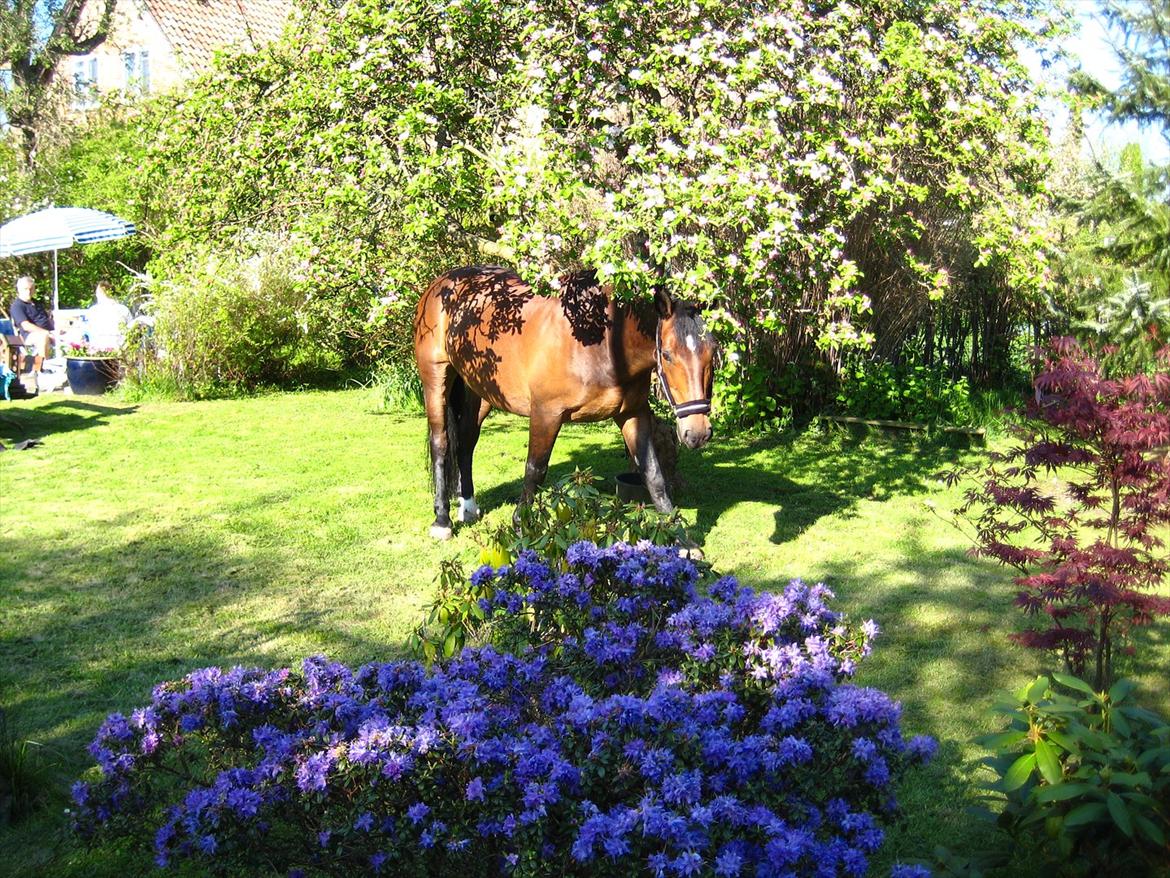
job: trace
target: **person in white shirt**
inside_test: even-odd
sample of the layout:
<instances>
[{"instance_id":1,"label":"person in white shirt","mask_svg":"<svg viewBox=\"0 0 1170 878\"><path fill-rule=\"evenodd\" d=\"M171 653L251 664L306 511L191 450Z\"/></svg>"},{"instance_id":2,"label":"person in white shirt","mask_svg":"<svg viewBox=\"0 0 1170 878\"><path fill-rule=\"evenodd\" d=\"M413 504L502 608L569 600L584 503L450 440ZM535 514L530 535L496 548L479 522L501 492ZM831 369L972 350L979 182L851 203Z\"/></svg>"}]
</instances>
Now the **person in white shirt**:
<instances>
[{"instance_id":1,"label":"person in white shirt","mask_svg":"<svg viewBox=\"0 0 1170 878\"><path fill-rule=\"evenodd\" d=\"M100 349L120 349L124 341L126 329L132 322L131 313L127 307L111 297L112 287L108 281L100 280L95 289L95 303L85 311L85 331L91 346Z\"/></svg>"}]
</instances>

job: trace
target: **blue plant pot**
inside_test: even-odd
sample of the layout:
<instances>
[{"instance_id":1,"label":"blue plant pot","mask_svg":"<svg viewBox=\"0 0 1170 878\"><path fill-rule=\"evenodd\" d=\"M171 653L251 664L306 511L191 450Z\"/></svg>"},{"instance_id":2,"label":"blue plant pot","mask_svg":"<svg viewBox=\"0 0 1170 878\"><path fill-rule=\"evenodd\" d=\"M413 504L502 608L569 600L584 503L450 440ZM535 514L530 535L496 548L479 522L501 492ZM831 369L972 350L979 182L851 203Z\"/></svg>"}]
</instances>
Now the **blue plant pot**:
<instances>
[{"instance_id":1,"label":"blue plant pot","mask_svg":"<svg viewBox=\"0 0 1170 878\"><path fill-rule=\"evenodd\" d=\"M66 357L66 374L70 388L75 395L101 395L118 381L120 366L118 359L93 359Z\"/></svg>"}]
</instances>

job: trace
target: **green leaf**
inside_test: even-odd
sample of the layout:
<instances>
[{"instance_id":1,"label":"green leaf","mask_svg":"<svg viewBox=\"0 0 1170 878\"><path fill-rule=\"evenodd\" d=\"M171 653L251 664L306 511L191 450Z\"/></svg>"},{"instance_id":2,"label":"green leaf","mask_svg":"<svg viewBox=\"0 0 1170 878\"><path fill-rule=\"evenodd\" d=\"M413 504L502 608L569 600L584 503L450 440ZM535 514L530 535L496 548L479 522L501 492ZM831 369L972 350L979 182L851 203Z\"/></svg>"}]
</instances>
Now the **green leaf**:
<instances>
[{"instance_id":1,"label":"green leaf","mask_svg":"<svg viewBox=\"0 0 1170 878\"><path fill-rule=\"evenodd\" d=\"M1009 748L1013 745L1027 739L1027 733L1023 731L1012 730L996 734L981 736L975 742L990 750L997 751L1005 750Z\"/></svg>"},{"instance_id":2,"label":"green leaf","mask_svg":"<svg viewBox=\"0 0 1170 878\"><path fill-rule=\"evenodd\" d=\"M1156 714L1151 711L1131 705L1127 705L1123 710L1129 718L1141 720L1156 728L1163 725L1163 720Z\"/></svg>"},{"instance_id":3,"label":"green leaf","mask_svg":"<svg viewBox=\"0 0 1170 878\"><path fill-rule=\"evenodd\" d=\"M1003 791L1011 791L1019 788L1027 781L1036 765L1036 755L1032 753L1027 753L1015 760L1003 777L1002 785Z\"/></svg>"},{"instance_id":4,"label":"green leaf","mask_svg":"<svg viewBox=\"0 0 1170 878\"><path fill-rule=\"evenodd\" d=\"M1138 759L1138 767L1147 768L1153 767L1153 764L1159 762L1170 762L1170 747L1163 746L1153 750L1149 750L1141 754Z\"/></svg>"},{"instance_id":5,"label":"green leaf","mask_svg":"<svg viewBox=\"0 0 1170 878\"><path fill-rule=\"evenodd\" d=\"M1114 772L1110 778L1110 783L1130 787L1135 787L1142 786L1147 787L1151 786L1151 779L1148 773L1144 772L1137 773L1121 772Z\"/></svg>"},{"instance_id":6,"label":"green leaf","mask_svg":"<svg viewBox=\"0 0 1170 878\"><path fill-rule=\"evenodd\" d=\"M1051 675L1057 682L1065 686L1092 696L1096 694L1089 684L1078 678L1068 674L1055 672Z\"/></svg>"},{"instance_id":7,"label":"green leaf","mask_svg":"<svg viewBox=\"0 0 1170 878\"><path fill-rule=\"evenodd\" d=\"M1160 806L1156 799L1146 794L1138 792L1126 792L1119 795L1127 804L1132 817L1143 811L1154 811L1159 810Z\"/></svg>"},{"instance_id":8,"label":"green leaf","mask_svg":"<svg viewBox=\"0 0 1170 878\"><path fill-rule=\"evenodd\" d=\"M982 757L979 762L989 768L1001 777L1005 774L1017 757L1009 753L1001 753L994 756Z\"/></svg>"},{"instance_id":9,"label":"green leaf","mask_svg":"<svg viewBox=\"0 0 1170 878\"><path fill-rule=\"evenodd\" d=\"M1079 783L1059 783L1037 789L1034 794L1037 801L1046 803L1058 801L1064 801L1081 796L1089 795L1098 792L1097 788L1091 784Z\"/></svg>"},{"instance_id":10,"label":"green leaf","mask_svg":"<svg viewBox=\"0 0 1170 878\"><path fill-rule=\"evenodd\" d=\"M1109 750L1113 740L1110 736L1098 731L1085 729L1081 732L1080 736L1084 746L1081 752L1090 753L1101 753Z\"/></svg>"},{"instance_id":11,"label":"green leaf","mask_svg":"<svg viewBox=\"0 0 1170 878\"><path fill-rule=\"evenodd\" d=\"M1079 826L1097 821L1106 815L1107 810L1104 804L1094 802L1082 805L1072 810L1065 816L1064 823L1066 827Z\"/></svg>"},{"instance_id":12,"label":"green leaf","mask_svg":"<svg viewBox=\"0 0 1170 878\"><path fill-rule=\"evenodd\" d=\"M1127 837L1133 838L1133 824L1129 813L1122 799L1116 793L1108 792L1106 798L1106 803L1108 810L1116 825L1124 832Z\"/></svg>"},{"instance_id":13,"label":"green leaf","mask_svg":"<svg viewBox=\"0 0 1170 878\"><path fill-rule=\"evenodd\" d=\"M1026 815L1019 821L1019 827L1028 827L1046 821L1049 815L1046 809L1032 809L1029 811L1022 812Z\"/></svg>"},{"instance_id":14,"label":"green leaf","mask_svg":"<svg viewBox=\"0 0 1170 878\"><path fill-rule=\"evenodd\" d=\"M1063 696L1056 696L1043 706L1043 714L1050 715L1068 716L1072 717L1081 715L1084 710L1080 703Z\"/></svg>"},{"instance_id":15,"label":"green leaf","mask_svg":"<svg viewBox=\"0 0 1170 878\"><path fill-rule=\"evenodd\" d=\"M1134 814L1134 820L1138 828L1142 834L1155 843L1162 846L1166 845L1166 837L1160 827L1144 816L1140 814Z\"/></svg>"},{"instance_id":16,"label":"green leaf","mask_svg":"<svg viewBox=\"0 0 1170 878\"><path fill-rule=\"evenodd\" d=\"M1110 716L1114 732L1124 737L1128 737L1133 733L1129 722L1121 711L1111 711Z\"/></svg>"},{"instance_id":17,"label":"green leaf","mask_svg":"<svg viewBox=\"0 0 1170 878\"><path fill-rule=\"evenodd\" d=\"M1132 681L1128 679L1120 679L1108 691L1108 698L1113 704L1117 704L1121 702L1136 688L1136 684Z\"/></svg>"},{"instance_id":18,"label":"green leaf","mask_svg":"<svg viewBox=\"0 0 1170 878\"><path fill-rule=\"evenodd\" d=\"M1058 784L1062 777L1062 769L1056 754L1050 744L1041 737L1035 741L1035 750L1036 762L1041 774L1049 784Z\"/></svg>"},{"instance_id":19,"label":"green leaf","mask_svg":"<svg viewBox=\"0 0 1170 878\"><path fill-rule=\"evenodd\" d=\"M1079 748L1079 743L1075 734L1076 727L1072 726L1069 731L1074 731L1070 735L1068 731L1052 730L1047 730L1045 733L1049 741L1057 745L1066 751L1073 753L1078 752Z\"/></svg>"},{"instance_id":20,"label":"green leaf","mask_svg":"<svg viewBox=\"0 0 1170 878\"><path fill-rule=\"evenodd\" d=\"M1050 680L1046 677L1040 676L1027 687L1024 694L1024 698L1031 703L1036 703L1042 700L1050 686Z\"/></svg>"},{"instance_id":21,"label":"green leaf","mask_svg":"<svg viewBox=\"0 0 1170 878\"><path fill-rule=\"evenodd\" d=\"M457 646L457 632L452 629L447 635L444 641L443 648L443 653L444 657L449 658L454 654Z\"/></svg>"}]
</instances>

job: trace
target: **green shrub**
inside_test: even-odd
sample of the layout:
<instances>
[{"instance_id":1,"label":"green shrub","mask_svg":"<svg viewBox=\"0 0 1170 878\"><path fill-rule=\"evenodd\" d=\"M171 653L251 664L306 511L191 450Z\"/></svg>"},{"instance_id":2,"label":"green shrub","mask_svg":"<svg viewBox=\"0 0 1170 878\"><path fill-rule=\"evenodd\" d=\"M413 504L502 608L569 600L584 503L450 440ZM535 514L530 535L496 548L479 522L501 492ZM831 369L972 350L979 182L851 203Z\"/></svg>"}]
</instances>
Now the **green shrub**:
<instances>
[{"instance_id":1,"label":"green shrub","mask_svg":"<svg viewBox=\"0 0 1170 878\"><path fill-rule=\"evenodd\" d=\"M783 404L789 400L797 401L802 396L807 400L809 393L807 375L802 375L803 394L799 395L787 393L797 369L790 366L778 371L752 363L741 357L735 344L730 344L725 358L719 367L715 405L716 415L721 425L742 431L755 429L772 433L781 432L790 427L793 420L793 407Z\"/></svg>"},{"instance_id":2,"label":"green shrub","mask_svg":"<svg viewBox=\"0 0 1170 878\"><path fill-rule=\"evenodd\" d=\"M478 563L496 568L512 563L523 551L531 549L554 565L564 566L568 547L583 540L602 546L647 541L656 545L688 544L681 514L663 515L650 507L623 503L618 497L598 491L591 470L580 470L537 492L531 505L517 508L518 522L502 524L489 534ZM444 561L437 580L437 594L424 622L410 636L411 652L428 663L458 654L470 642L484 642L492 638L479 602L493 598L492 586L469 582L458 560Z\"/></svg>"},{"instance_id":3,"label":"green shrub","mask_svg":"<svg viewBox=\"0 0 1170 878\"><path fill-rule=\"evenodd\" d=\"M429 665L440 659L449 658L457 654L469 643L488 641L486 617L479 600L490 600L494 592L491 586L477 586L469 583L462 563L456 559L442 560L436 582L436 596L425 620L410 634L409 645L412 653ZM497 560L501 567L508 559L496 550L485 550L481 555L481 563L492 564Z\"/></svg>"},{"instance_id":4,"label":"green shrub","mask_svg":"<svg viewBox=\"0 0 1170 878\"><path fill-rule=\"evenodd\" d=\"M996 754L985 761L998 776L993 788L1007 798L999 823L1014 839L1036 843L1058 873L1072 875L1147 875L1166 864L1167 834L1170 829L1170 727L1162 718L1129 702L1135 684L1121 679L1107 691L1099 693L1079 678L1055 673L1052 680L1042 676L995 709L1011 718L1008 730L979 740Z\"/></svg>"},{"instance_id":5,"label":"green shrub","mask_svg":"<svg viewBox=\"0 0 1170 878\"><path fill-rule=\"evenodd\" d=\"M320 344L306 314L310 298L298 277L298 266L289 241L264 235L249 241L241 253L222 255L207 252L166 269L168 275L151 283L152 309L155 322L153 339L160 356L146 364L146 373L163 372L183 397L214 396L288 382L336 365ZM165 386L168 381L151 374L143 379Z\"/></svg>"},{"instance_id":6,"label":"green shrub","mask_svg":"<svg viewBox=\"0 0 1170 878\"><path fill-rule=\"evenodd\" d=\"M951 379L942 368L918 365L898 367L886 362L863 361L843 371L836 396L836 405L840 413L863 418L908 421L938 425L968 426L975 422L975 411L967 378Z\"/></svg>"},{"instance_id":7,"label":"green shrub","mask_svg":"<svg viewBox=\"0 0 1170 878\"><path fill-rule=\"evenodd\" d=\"M671 545L688 542L681 513L663 515L647 505L625 503L615 495L599 491L595 484L598 480L588 469L579 470L537 493L531 505L518 507L517 525L504 524L497 528L491 540L492 544L503 548L512 559L528 548L554 563L562 562L569 546L584 539L602 547L620 542L636 543L645 540L657 545Z\"/></svg>"},{"instance_id":8,"label":"green shrub","mask_svg":"<svg viewBox=\"0 0 1170 878\"><path fill-rule=\"evenodd\" d=\"M408 362L400 362L396 360L388 360L380 364L374 372L372 381L379 407L386 411L396 411L419 412L423 411L423 393L421 381L416 365L412 360Z\"/></svg>"}]
</instances>

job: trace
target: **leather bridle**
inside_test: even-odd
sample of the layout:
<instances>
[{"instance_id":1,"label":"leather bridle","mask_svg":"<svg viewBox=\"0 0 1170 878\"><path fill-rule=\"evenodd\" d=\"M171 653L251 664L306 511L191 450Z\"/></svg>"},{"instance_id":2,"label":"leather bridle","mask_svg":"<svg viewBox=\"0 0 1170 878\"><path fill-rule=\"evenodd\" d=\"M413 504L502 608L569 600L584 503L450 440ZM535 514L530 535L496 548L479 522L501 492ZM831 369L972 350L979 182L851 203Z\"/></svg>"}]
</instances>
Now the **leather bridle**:
<instances>
[{"instance_id":1,"label":"leather bridle","mask_svg":"<svg viewBox=\"0 0 1170 878\"><path fill-rule=\"evenodd\" d=\"M667 402L672 408L677 419L699 414L709 414L711 410L710 397L701 398L681 403L675 403L670 387L665 378L662 365L661 334L661 321L656 328L655 338L657 375Z\"/></svg>"}]
</instances>

